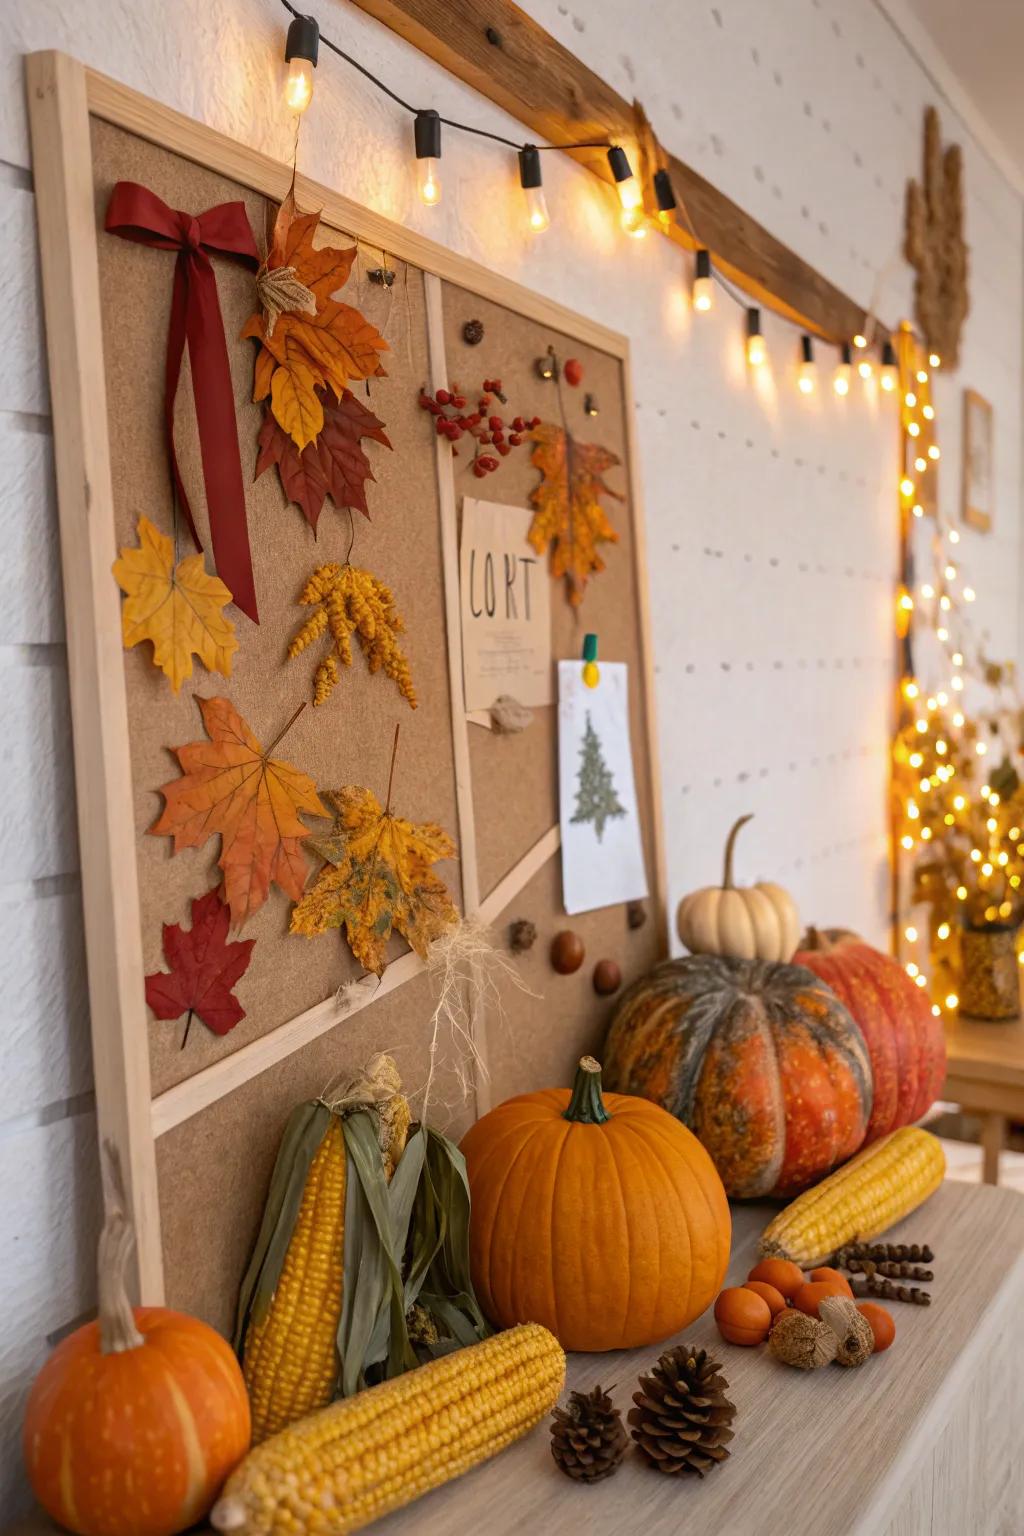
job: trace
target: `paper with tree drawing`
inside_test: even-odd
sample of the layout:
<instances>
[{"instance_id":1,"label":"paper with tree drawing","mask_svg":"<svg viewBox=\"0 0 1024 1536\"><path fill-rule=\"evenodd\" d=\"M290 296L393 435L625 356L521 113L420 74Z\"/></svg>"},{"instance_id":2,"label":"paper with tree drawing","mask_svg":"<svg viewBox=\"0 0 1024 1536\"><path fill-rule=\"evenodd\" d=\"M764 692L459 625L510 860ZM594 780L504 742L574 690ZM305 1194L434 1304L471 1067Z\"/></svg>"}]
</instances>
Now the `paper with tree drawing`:
<instances>
[{"instance_id":1,"label":"paper with tree drawing","mask_svg":"<svg viewBox=\"0 0 1024 1536\"><path fill-rule=\"evenodd\" d=\"M628 669L625 663L600 663L600 680L593 690L584 684L582 661L559 661L559 747L560 815L564 907L569 915L648 896L633 771L628 710Z\"/></svg>"},{"instance_id":2,"label":"paper with tree drawing","mask_svg":"<svg viewBox=\"0 0 1024 1536\"><path fill-rule=\"evenodd\" d=\"M516 507L493 504L467 497L463 500L460 558L461 622L466 711L488 710L498 696L509 695L528 708L554 703L551 642L550 581L543 563L526 538L533 514Z\"/></svg>"}]
</instances>

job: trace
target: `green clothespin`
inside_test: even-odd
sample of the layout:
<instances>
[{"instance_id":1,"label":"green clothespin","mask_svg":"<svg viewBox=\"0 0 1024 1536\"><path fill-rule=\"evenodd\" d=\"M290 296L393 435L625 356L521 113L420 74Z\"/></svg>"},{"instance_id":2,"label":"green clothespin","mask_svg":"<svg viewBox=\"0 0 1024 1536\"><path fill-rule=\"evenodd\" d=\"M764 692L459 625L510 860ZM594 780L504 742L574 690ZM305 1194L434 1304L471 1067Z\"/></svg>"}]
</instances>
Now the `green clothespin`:
<instances>
[{"instance_id":1,"label":"green clothespin","mask_svg":"<svg viewBox=\"0 0 1024 1536\"><path fill-rule=\"evenodd\" d=\"M583 669L583 681L588 688L596 688L600 679L600 671L597 663L598 651L598 636L593 633L587 633L584 638L582 655L584 664Z\"/></svg>"}]
</instances>

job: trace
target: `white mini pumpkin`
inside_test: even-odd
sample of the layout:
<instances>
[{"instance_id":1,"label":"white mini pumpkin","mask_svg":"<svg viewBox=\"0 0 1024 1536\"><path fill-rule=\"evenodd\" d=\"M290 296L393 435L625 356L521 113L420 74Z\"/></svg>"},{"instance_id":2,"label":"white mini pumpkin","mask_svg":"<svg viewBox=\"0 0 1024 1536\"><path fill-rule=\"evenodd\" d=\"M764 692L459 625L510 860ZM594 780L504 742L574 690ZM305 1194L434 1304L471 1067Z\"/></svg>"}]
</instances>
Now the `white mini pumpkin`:
<instances>
[{"instance_id":1,"label":"white mini pumpkin","mask_svg":"<svg viewBox=\"0 0 1024 1536\"><path fill-rule=\"evenodd\" d=\"M797 908L791 896L779 884L760 882L751 887L736 887L733 883L733 857L735 841L740 828L753 817L745 814L733 825L726 843L722 886L702 888L684 897L677 908L677 929L681 940L693 954L712 954L741 959L788 962L796 951L801 931Z\"/></svg>"}]
</instances>

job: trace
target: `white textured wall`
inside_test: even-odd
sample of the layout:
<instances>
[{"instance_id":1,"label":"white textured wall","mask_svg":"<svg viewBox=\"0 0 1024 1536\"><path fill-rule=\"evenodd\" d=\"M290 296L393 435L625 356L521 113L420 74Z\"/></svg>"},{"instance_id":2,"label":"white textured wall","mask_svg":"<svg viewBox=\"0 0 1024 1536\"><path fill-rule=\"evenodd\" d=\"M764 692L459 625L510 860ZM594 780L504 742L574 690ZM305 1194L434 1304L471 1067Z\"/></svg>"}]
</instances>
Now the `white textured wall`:
<instances>
[{"instance_id":1,"label":"white textured wall","mask_svg":"<svg viewBox=\"0 0 1024 1536\"><path fill-rule=\"evenodd\" d=\"M885 804L895 441L891 415L857 389L844 405L825 391L811 403L794 392L795 335L769 320L772 370L753 388L742 361L740 319L726 302L696 320L682 301L683 258L663 241L622 239L603 188L558 156L544 163L555 225L541 241L525 238L510 161L491 145L448 137L444 204L428 212L413 197L407 122L350 70L325 55L302 135L302 167L313 176L631 335L649 540L669 864L673 897L715 875L723 832L735 815L753 809L739 872L789 881L808 916L885 936ZM0 1329L0 1512L12 1514L23 1497L16 1442L22 1394L52 1335L89 1308L95 1216L93 1138L63 633L21 53L57 47L281 159L289 155L292 130L281 109L279 60L285 17L276 0L6 0L0 37L0 241L5 252L5 386L0 402L0 652L4 714L0 745L0 908L5 959L0 1004L0 1219L6 1293ZM897 258L904 180L918 169L921 110L937 93L870 0L718 0L717 5L530 0L527 9L625 95L642 99L663 140L865 305L880 267L890 269L880 308L894 319L908 307L909 281ZM995 534L963 543L995 652L1017 653L1022 240L1020 200L948 108L944 128L965 143L974 295L961 378L997 402L999 507ZM324 25L407 96L500 127L502 115L338 0L309 0ZM958 497L959 380L939 383L947 505Z\"/></svg>"}]
</instances>

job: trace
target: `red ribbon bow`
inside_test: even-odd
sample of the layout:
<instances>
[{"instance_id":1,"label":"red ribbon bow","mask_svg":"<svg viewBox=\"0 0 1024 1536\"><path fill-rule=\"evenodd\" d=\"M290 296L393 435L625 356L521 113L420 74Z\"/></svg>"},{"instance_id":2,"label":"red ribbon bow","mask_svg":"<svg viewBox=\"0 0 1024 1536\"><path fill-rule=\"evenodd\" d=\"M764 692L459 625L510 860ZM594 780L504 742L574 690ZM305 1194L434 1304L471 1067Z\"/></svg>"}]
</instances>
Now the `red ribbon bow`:
<instances>
[{"instance_id":1,"label":"red ribbon bow","mask_svg":"<svg viewBox=\"0 0 1024 1536\"><path fill-rule=\"evenodd\" d=\"M196 216L169 208L160 198L139 183L121 181L115 185L106 211L105 230L127 240L159 249L177 251L168 333L165 373L165 429L174 484L197 548L202 548L178 466L174 440L174 406L184 348L188 344L207 503L215 564L236 605L257 623L258 617L230 368L211 254L223 255L257 271L260 258L243 202L224 203Z\"/></svg>"}]
</instances>

